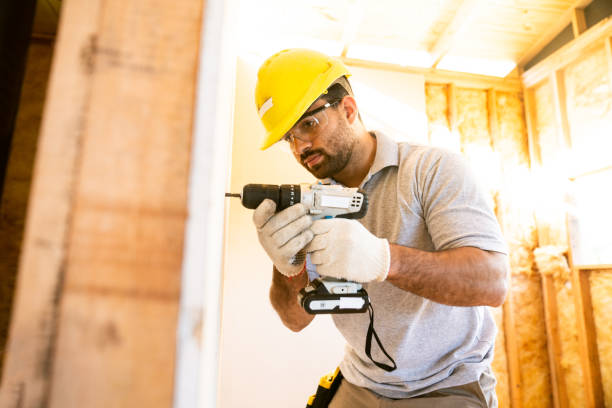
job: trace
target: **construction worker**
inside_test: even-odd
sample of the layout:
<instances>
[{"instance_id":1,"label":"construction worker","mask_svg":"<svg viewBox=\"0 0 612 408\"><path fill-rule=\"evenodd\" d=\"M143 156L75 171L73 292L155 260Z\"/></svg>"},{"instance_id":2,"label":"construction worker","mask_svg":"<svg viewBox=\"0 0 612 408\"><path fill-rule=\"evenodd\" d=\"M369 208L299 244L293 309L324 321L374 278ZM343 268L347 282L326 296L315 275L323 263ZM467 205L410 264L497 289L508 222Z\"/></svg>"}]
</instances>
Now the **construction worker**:
<instances>
[{"instance_id":1,"label":"construction worker","mask_svg":"<svg viewBox=\"0 0 612 408\"><path fill-rule=\"evenodd\" d=\"M276 213L272 200L264 200L252 215L260 242L274 264L270 298L273 306L286 326L295 332L304 329L313 319L296 301L298 292L309 283L305 265L291 263L292 257L304 246L319 274L364 283L376 314L375 328L387 354L380 349L372 349L371 359L364 351L370 318L364 313L332 315L335 324L347 341L346 353L340 367L343 379L329 407L496 407L495 379L490 366L493 356L496 326L487 306L501 306L506 295L508 270L507 249L495 217L473 175L460 155L438 148L397 142L380 132L367 130L361 120L357 104L348 81L349 70L338 60L312 50L292 49L273 54L259 69L255 94L257 109L267 133L261 149L276 143L287 143L297 161L318 179L364 189L369 199L368 214L359 221L337 218L312 221L300 203ZM385 360L385 355L392 357L397 368L375 362Z\"/></svg>"}]
</instances>

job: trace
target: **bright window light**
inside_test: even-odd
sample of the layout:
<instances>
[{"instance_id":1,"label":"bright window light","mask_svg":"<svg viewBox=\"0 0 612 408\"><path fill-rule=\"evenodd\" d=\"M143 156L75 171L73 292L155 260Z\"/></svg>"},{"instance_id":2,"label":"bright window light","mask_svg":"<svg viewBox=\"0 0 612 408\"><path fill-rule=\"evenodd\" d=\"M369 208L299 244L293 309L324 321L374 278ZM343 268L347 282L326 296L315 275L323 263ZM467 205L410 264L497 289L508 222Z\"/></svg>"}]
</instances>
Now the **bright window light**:
<instances>
[{"instance_id":1,"label":"bright window light","mask_svg":"<svg viewBox=\"0 0 612 408\"><path fill-rule=\"evenodd\" d=\"M358 44L351 44L348 50L347 57L364 60L389 63L404 66L427 67L431 66L431 56L427 51L411 50L405 50L401 49L375 46Z\"/></svg>"},{"instance_id":2,"label":"bright window light","mask_svg":"<svg viewBox=\"0 0 612 408\"><path fill-rule=\"evenodd\" d=\"M516 67L516 63L514 61L502 59L493 59L448 55L444 56L436 68L447 70L463 72L484 75L499 77L505 77Z\"/></svg>"}]
</instances>

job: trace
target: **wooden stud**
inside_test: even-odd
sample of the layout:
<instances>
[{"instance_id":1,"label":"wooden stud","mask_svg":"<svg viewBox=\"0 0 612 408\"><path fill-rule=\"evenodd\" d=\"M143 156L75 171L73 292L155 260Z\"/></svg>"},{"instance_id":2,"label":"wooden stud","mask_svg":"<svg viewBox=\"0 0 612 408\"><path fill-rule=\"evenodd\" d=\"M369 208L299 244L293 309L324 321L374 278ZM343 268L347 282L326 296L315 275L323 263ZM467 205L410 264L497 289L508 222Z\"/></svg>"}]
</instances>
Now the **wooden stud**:
<instances>
[{"instance_id":1,"label":"wooden stud","mask_svg":"<svg viewBox=\"0 0 612 408\"><path fill-rule=\"evenodd\" d=\"M542 161L541 158L541 150L536 132L537 118L535 110L535 103L534 88L525 88L523 93L524 97L525 118L527 131L530 162L531 169L541 166Z\"/></svg>"},{"instance_id":2,"label":"wooden stud","mask_svg":"<svg viewBox=\"0 0 612 408\"><path fill-rule=\"evenodd\" d=\"M580 354L583 371L587 408L598 408L604 406L604 396L600 368L599 354L597 344L595 323L593 313L589 278L590 270L573 267L572 270L572 281L574 297L577 314L577 320Z\"/></svg>"},{"instance_id":3,"label":"wooden stud","mask_svg":"<svg viewBox=\"0 0 612 408\"><path fill-rule=\"evenodd\" d=\"M571 150L572 143L570 128L568 117L566 99L566 92L564 74L563 70L557 70L550 74L550 81L553 91L553 100L556 123L557 130L559 134L559 145Z\"/></svg>"},{"instance_id":4,"label":"wooden stud","mask_svg":"<svg viewBox=\"0 0 612 408\"><path fill-rule=\"evenodd\" d=\"M511 408L520 408L523 406L522 399L522 385L518 345L519 343L516 333L513 306L512 294L510 292L503 306L503 312L504 330L506 349L510 388ZM511 282L508 287L512 287Z\"/></svg>"},{"instance_id":5,"label":"wooden stud","mask_svg":"<svg viewBox=\"0 0 612 408\"><path fill-rule=\"evenodd\" d=\"M488 114L489 130L491 141L491 145L495 151L496 144L499 140L499 129L497 109L496 98L496 91L493 89L488 89L487 92L487 100Z\"/></svg>"},{"instance_id":6,"label":"wooden stud","mask_svg":"<svg viewBox=\"0 0 612 408\"><path fill-rule=\"evenodd\" d=\"M574 8L572 11L572 27L574 38L578 38L581 34L587 30L587 26L584 12L584 8Z\"/></svg>"},{"instance_id":7,"label":"wooden stud","mask_svg":"<svg viewBox=\"0 0 612 408\"><path fill-rule=\"evenodd\" d=\"M563 369L561 362L562 356L562 349L558 324L559 323L556 293L553 275L543 274L541 276L544 301L545 321L547 337L547 347L548 351L554 404L555 408L567 408L569 405Z\"/></svg>"}]
</instances>

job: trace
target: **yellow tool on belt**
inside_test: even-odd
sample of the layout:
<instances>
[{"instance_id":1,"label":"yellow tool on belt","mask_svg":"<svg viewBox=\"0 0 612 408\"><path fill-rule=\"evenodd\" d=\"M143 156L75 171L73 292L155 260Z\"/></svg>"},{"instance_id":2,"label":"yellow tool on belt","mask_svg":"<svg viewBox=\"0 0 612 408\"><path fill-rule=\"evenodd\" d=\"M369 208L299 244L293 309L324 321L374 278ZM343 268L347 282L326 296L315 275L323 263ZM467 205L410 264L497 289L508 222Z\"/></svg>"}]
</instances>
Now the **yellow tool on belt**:
<instances>
[{"instance_id":1,"label":"yellow tool on belt","mask_svg":"<svg viewBox=\"0 0 612 408\"><path fill-rule=\"evenodd\" d=\"M322 376L319 382L316 393L309 398L306 408L327 408L338 388L342 380L343 377L338 366L333 374Z\"/></svg>"}]
</instances>

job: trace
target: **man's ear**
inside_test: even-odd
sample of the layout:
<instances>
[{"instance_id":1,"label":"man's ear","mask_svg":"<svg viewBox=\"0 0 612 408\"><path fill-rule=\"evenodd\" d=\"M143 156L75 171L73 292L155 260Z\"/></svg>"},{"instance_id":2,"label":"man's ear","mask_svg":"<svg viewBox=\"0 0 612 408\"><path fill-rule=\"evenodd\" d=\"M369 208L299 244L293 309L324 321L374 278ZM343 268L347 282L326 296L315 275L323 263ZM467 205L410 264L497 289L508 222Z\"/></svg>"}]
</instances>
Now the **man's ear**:
<instances>
[{"instance_id":1,"label":"man's ear","mask_svg":"<svg viewBox=\"0 0 612 408\"><path fill-rule=\"evenodd\" d=\"M342 101L344 107L344 111L349 124L353 124L358 118L358 110L355 98L347 94Z\"/></svg>"}]
</instances>

